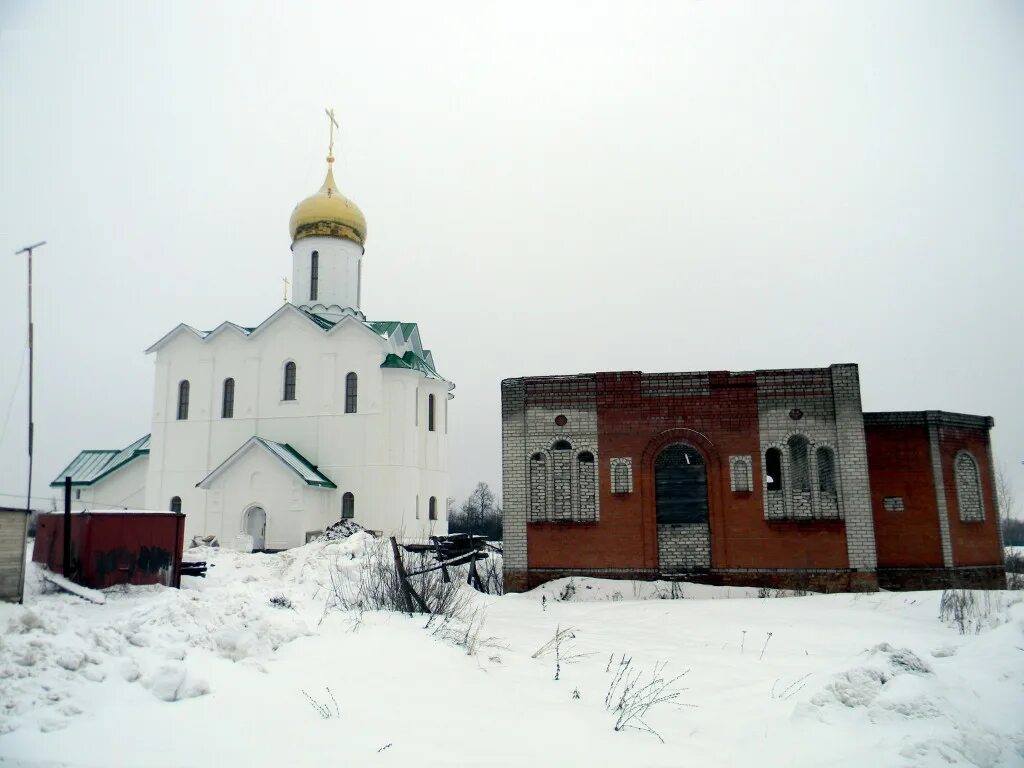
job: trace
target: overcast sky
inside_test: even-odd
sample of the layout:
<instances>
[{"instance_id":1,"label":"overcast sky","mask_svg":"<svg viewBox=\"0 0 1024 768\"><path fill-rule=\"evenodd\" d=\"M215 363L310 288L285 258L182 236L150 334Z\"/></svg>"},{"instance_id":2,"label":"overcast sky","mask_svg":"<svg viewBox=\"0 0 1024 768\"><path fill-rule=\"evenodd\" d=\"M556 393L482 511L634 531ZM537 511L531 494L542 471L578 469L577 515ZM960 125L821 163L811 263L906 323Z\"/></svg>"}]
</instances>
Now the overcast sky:
<instances>
[{"instance_id":1,"label":"overcast sky","mask_svg":"<svg viewBox=\"0 0 1024 768\"><path fill-rule=\"evenodd\" d=\"M326 149L325 106L334 106L341 125L336 178L369 220L362 302L369 318L417 322L442 374L457 384L451 427L453 493L462 498L478 479L500 485L499 381L504 377L611 370L674 371L814 366L858 362L865 410L942 409L995 416L995 453L1024 497L1024 308L1024 2L906 2L422 3L0 2L0 494L25 493L25 261L13 251L45 238L35 264L36 392L36 494L49 497L48 483L81 448L120 448L150 430L153 360L142 351L180 321L207 330L225 319L254 326L278 307L291 263L287 222L294 203L319 188Z\"/></svg>"}]
</instances>

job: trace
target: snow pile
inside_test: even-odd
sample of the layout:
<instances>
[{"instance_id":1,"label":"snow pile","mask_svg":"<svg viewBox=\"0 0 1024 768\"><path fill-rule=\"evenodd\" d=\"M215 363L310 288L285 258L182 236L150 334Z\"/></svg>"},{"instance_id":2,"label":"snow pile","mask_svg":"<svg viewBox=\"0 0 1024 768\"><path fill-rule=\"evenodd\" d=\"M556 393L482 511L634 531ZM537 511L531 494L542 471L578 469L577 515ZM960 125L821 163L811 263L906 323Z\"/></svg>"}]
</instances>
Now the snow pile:
<instances>
[{"instance_id":1,"label":"snow pile","mask_svg":"<svg viewBox=\"0 0 1024 768\"><path fill-rule=\"evenodd\" d=\"M463 624L360 607L351 600L391 566L390 544L359 530L274 555L208 547L189 550L185 559L209 562L208 578L186 578L180 591L157 586L106 589L104 606L42 589L33 577L26 606L0 604L0 755L16 764L118 765L270 764L319 766L327 755L343 754L345 764L450 765L471 761L499 765L789 766L946 765L1013 766L1024 765L1024 724L1019 715L1024 672L1024 607L1018 593L977 594L969 632L939 618L942 592L811 595L786 599L756 599L779 593L683 583L563 579L524 594L482 595L464 587L465 570L452 574L456 595L473 619ZM622 698L623 689L645 690L651 699ZM642 718L624 724L622 714L635 711Z\"/></svg>"}]
</instances>

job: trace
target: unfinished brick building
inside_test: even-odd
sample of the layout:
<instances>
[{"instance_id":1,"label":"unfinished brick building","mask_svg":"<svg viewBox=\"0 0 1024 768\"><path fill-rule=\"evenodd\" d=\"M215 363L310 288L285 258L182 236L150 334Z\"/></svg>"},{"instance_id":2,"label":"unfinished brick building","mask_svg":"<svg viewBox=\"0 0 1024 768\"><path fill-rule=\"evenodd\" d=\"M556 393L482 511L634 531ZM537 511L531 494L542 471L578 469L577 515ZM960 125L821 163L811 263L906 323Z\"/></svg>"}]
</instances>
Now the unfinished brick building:
<instances>
[{"instance_id":1,"label":"unfinished brick building","mask_svg":"<svg viewBox=\"0 0 1024 768\"><path fill-rule=\"evenodd\" d=\"M845 364L826 368L740 372L659 373L623 372L509 379L502 382L505 585L510 592L527 589L550 579L572 575L624 578L678 578L724 584L800 586L827 591L930 588L954 584L1001 588L1005 583L989 435L992 418L933 411L884 413L863 413L857 365Z\"/></svg>"}]
</instances>

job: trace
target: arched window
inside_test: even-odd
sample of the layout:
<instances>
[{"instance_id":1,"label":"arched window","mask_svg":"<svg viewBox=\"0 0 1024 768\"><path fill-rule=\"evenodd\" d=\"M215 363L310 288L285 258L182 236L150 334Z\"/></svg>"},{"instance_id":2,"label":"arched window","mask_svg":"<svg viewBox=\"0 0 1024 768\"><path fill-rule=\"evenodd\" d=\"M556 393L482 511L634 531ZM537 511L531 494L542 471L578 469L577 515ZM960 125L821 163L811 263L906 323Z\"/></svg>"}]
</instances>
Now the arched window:
<instances>
[{"instance_id":1,"label":"arched window","mask_svg":"<svg viewBox=\"0 0 1024 768\"><path fill-rule=\"evenodd\" d=\"M179 384L178 393L177 420L188 420L190 384L188 380L182 380Z\"/></svg>"},{"instance_id":2,"label":"arched window","mask_svg":"<svg viewBox=\"0 0 1024 768\"><path fill-rule=\"evenodd\" d=\"M171 512L176 513L180 513L182 509L182 501L179 496L175 496L171 498L169 507Z\"/></svg>"},{"instance_id":3,"label":"arched window","mask_svg":"<svg viewBox=\"0 0 1024 768\"><path fill-rule=\"evenodd\" d=\"M437 502L436 497L430 496L428 503L428 520L437 520Z\"/></svg>"},{"instance_id":4,"label":"arched window","mask_svg":"<svg viewBox=\"0 0 1024 768\"><path fill-rule=\"evenodd\" d=\"M311 255L311 266L310 289L310 300L316 300L318 297L318 268L319 256L318 251L314 250Z\"/></svg>"},{"instance_id":5,"label":"arched window","mask_svg":"<svg viewBox=\"0 0 1024 768\"><path fill-rule=\"evenodd\" d=\"M233 418L234 393L235 387L235 382L233 378L228 378L224 380L223 386L222 407L222 418Z\"/></svg>"},{"instance_id":6,"label":"arched window","mask_svg":"<svg viewBox=\"0 0 1024 768\"><path fill-rule=\"evenodd\" d=\"M285 365L284 372L283 401L294 401L296 398L296 364L293 362L289 362Z\"/></svg>"},{"instance_id":7,"label":"arched window","mask_svg":"<svg viewBox=\"0 0 1024 768\"><path fill-rule=\"evenodd\" d=\"M765 456L765 468L767 488L768 491L782 491L782 460L781 451L777 448L772 447L767 450Z\"/></svg>"},{"instance_id":8,"label":"arched window","mask_svg":"<svg viewBox=\"0 0 1024 768\"><path fill-rule=\"evenodd\" d=\"M984 511L980 480L977 463L971 455L965 451L961 451L956 457L954 466L956 488L960 519L964 521L984 521Z\"/></svg>"},{"instance_id":9,"label":"arched window","mask_svg":"<svg viewBox=\"0 0 1024 768\"><path fill-rule=\"evenodd\" d=\"M435 431L435 395L429 393L427 403L428 431Z\"/></svg>"},{"instance_id":10,"label":"arched window","mask_svg":"<svg viewBox=\"0 0 1024 768\"><path fill-rule=\"evenodd\" d=\"M563 440L558 440L552 447L552 520L572 520L572 515L572 448L570 442Z\"/></svg>"},{"instance_id":11,"label":"arched window","mask_svg":"<svg viewBox=\"0 0 1024 768\"><path fill-rule=\"evenodd\" d=\"M345 384L345 413L357 413L358 378L355 372L350 372L346 375Z\"/></svg>"},{"instance_id":12,"label":"arched window","mask_svg":"<svg viewBox=\"0 0 1024 768\"><path fill-rule=\"evenodd\" d=\"M655 488L656 520L658 524L689 523L708 523L707 471L703 457L693 446L679 443L667 446L655 459Z\"/></svg>"},{"instance_id":13,"label":"arched window","mask_svg":"<svg viewBox=\"0 0 1024 768\"><path fill-rule=\"evenodd\" d=\"M546 492L547 472L546 455L540 451L532 455L530 459L529 480L529 520L547 520Z\"/></svg>"},{"instance_id":14,"label":"arched window","mask_svg":"<svg viewBox=\"0 0 1024 768\"><path fill-rule=\"evenodd\" d=\"M577 476L579 507L579 521L596 521L596 466L594 455L588 451L584 451L577 455Z\"/></svg>"},{"instance_id":15,"label":"arched window","mask_svg":"<svg viewBox=\"0 0 1024 768\"><path fill-rule=\"evenodd\" d=\"M818 481L818 488L820 493L834 495L836 492L836 479L834 455L831 449L824 447L819 447L816 452Z\"/></svg>"},{"instance_id":16,"label":"arched window","mask_svg":"<svg viewBox=\"0 0 1024 768\"><path fill-rule=\"evenodd\" d=\"M793 492L809 492L811 488L809 458L809 444L807 438L801 435L793 435L788 442L790 456L791 478Z\"/></svg>"},{"instance_id":17,"label":"arched window","mask_svg":"<svg viewBox=\"0 0 1024 768\"><path fill-rule=\"evenodd\" d=\"M349 519L354 518L354 496L351 492L347 492L343 495L342 502L342 519Z\"/></svg>"}]
</instances>

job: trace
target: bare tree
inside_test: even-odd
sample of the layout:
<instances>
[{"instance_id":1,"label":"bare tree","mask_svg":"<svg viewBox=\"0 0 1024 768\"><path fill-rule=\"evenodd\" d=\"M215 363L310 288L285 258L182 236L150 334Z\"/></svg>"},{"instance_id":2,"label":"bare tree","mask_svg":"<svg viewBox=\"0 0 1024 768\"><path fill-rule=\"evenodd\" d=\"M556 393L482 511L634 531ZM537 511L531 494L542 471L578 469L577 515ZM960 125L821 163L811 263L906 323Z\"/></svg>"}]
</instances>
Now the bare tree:
<instances>
[{"instance_id":1,"label":"bare tree","mask_svg":"<svg viewBox=\"0 0 1024 768\"><path fill-rule=\"evenodd\" d=\"M484 535L492 539L500 539L502 534L501 525L501 509L497 502L495 494L486 482L480 482L463 504L458 512L452 511L449 520L449 530L453 532L461 532Z\"/></svg>"}]
</instances>

